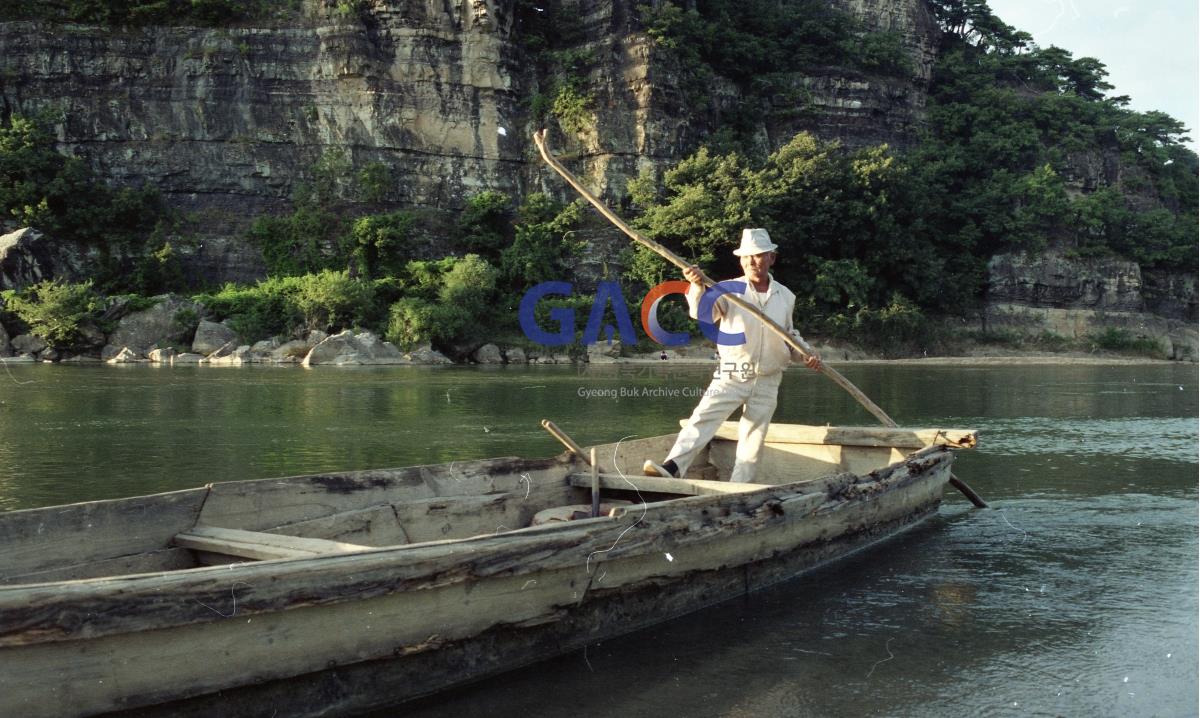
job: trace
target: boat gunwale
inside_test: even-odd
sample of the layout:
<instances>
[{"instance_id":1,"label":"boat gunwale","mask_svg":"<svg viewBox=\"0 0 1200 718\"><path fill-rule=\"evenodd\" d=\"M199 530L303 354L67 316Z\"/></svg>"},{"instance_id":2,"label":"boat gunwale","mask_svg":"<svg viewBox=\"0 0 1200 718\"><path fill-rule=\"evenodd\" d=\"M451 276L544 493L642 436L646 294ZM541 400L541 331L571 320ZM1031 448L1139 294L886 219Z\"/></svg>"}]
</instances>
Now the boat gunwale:
<instances>
[{"instance_id":1,"label":"boat gunwale","mask_svg":"<svg viewBox=\"0 0 1200 718\"><path fill-rule=\"evenodd\" d=\"M183 570L0 587L1 647L58 642L217 621L229 617L210 610L186 613L172 600L185 596L196 601L227 599L234 587L246 587L239 599L239 615L246 616L353 601L408 590L444 586L466 581L537 573L569 566L588 545L610 545L614 528L623 532L643 521L651 531L623 541L622 554L638 556L675 513L689 514L720 506L750 516L774 500L776 510L787 499L814 493L813 489L830 491L829 479L845 489L894 481L898 490L906 479L923 476L952 458L953 448L932 445L868 474L843 473L741 493L692 496L630 506L621 517L600 517L462 538L373 548L358 552L212 566ZM839 501L831 498L819 506L830 511L874 498L862 492ZM337 595L311 589L336 578ZM712 535L681 536L689 543L711 541ZM258 596L248 581L261 581L269 586ZM542 558L530 570L529 554ZM358 580L346 584L346 573ZM560 555L571 553L570 563Z\"/></svg>"}]
</instances>

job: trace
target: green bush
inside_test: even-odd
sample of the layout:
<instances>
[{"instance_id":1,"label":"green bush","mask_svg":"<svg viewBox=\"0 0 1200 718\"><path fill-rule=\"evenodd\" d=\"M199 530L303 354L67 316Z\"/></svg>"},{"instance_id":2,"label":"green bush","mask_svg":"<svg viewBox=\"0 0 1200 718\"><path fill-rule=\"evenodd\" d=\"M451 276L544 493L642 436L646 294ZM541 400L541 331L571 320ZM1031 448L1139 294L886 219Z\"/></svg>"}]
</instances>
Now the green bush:
<instances>
[{"instance_id":1,"label":"green bush","mask_svg":"<svg viewBox=\"0 0 1200 718\"><path fill-rule=\"evenodd\" d=\"M458 220L458 228L461 235L461 242L467 251L491 258L498 257L501 250L508 244L512 231L511 224L512 220L511 199L502 193L488 190L468 197L467 203Z\"/></svg>"},{"instance_id":2,"label":"green bush","mask_svg":"<svg viewBox=\"0 0 1200 718\"><path fill-rule=\"evenodd\" d=\"M140 257L135 265L130 287L142 294L153 295L182 290L186 285L183 269L175 250L171 242L165 241L154 250Z\"/></svg>"},{"instance_id":3,"label":"green bush","mask_svg":"<svg viewBox=\"0 0 1200 718\"><path fill-rule=\"evenodd\" d=\"M1088 335L1088 339L1094 348L1111 351L1144 354L1154 356L1163 356L1163 347L1159 342L1144 336L1136 336L1128 330L1112 327L1108 327L1103 330Z\"/></svg>"},{"instance_id":4,"label":"green bush","mask_svg":"<svg viewBox=\"0 0 1200 718\"><path fill-rule=\"evenodd\" d=\"M499 266L502 283L510 290L518 291L543 281L562 280L574 274L574 263L585 246L584 242L573 235L582 220L582 200L563 207L541 193L530 194L518 210L518 222L513 243L501 252Z\"/></svg>"},{"instance_id":5,"label":"green bush","mask_svg":"<svg viewBox=\"0 0 1200 718\"><path fill-rule=\"evenodd\" d=\"M419 298L432 302L436 302L443 277L454 265L459 260L455 257L449 256L438 260L413 260L407 264L404 272L403 289L405 295Z\"/></svg>"},{"instance_id":6,"label":"green bush","mask_svg":"<svg viewBox=\"0 0 1200 718\"><path fill-rule=\"evenodd\" d=\"M410 350L427 342L440 344L450 341L462 332L471 320L471 316L461 308L451 305L435 304L416 297L405 297L391 305L385 338L405 350Z\"/></svg>"},{"instance_id":7,"label":"green bush","mask_svg":"<svg viewBox=\"0 0 1200 718\"><path fill-rule=\"evenodd\" d=\"M292 215L278 217L272 216L260 217L253 223L246 238L262 252L270 275L300 275L318 271L332 267L338 260L329 253L329 248L339 246L346 229L346 222L342 217L315 203L301 203Z\"/></svg>"},{"instance_id":8,"label":"green bush","mask_svg":"<svg viewBox=\"0 0 1200 718\"><path fill-rule=\"evenodd\" d=\"M449 257L434 261L415 261L408 264L407 295L391 304L385 337L402 348L410 348L425 342L431 342L444 347L457 342L470 341L485 333L495 329L495 298L498 275L497 269L478 255L469 254L461 258Z\"/></svg>"},{"instance_id":9,"label":"green bush","mask_svg":"<svg viewBox=\"0 0 1200 718\"><path fill-rule=\"evenodd\" d=\"M852 259L826 260L815 258L811 275L812 294L815 299L830 307L863 307L867 304L873 280L858 260Z\"/></svg>"},{"instance_id":10,"label":"green bush","mask_svg":"<svg viewBox=\"0 0 1200 718\"><path fill-rule=\"evenodd\" d=\"M404 350L410 350L425 342L432 340L436 321L437 305L416 297L405 297L392 304L389 313L389 319L384 338Z\"/></svg>"},{"instance_id":11,"label":"green bush","mask_svg":"<svg viewBox=\"0 0 1200 718\"><path fill-rule=\"evenodd\" d=\"M886 358L909 355L925 349L938 338L932 324L912 302L897 293L887 307L880 309L861 308L852 315L837 314L824 321L823 331L834 337L847 340L882 353Z\"/></svg>"},{"instance_id":12,"label":"green bush","mask_svg":"<svg viewBox=\"0 0 1200 718\"><path fill-rule=\"evenodd\" d=\"M569 134L579 135L594 127L596 120L591 96L572 84L563 84L558 87L551 105L550 111L558 120L564 131Z\"/></svg>"},{"instance_id":13,"label":"green bush","mask_svg":"<svg viewBox=\"0 0 1200 718\"><path fill-rule=\"evenodd\" d=\"M262 338L279 335L301 334L313 329L328 331L359 326L374 327L372 319L381 313L375 305L376 282L350 278L347 271L324 270L313 274L265 279L252 286L226 285L216 293L197 295L195 299L205 305L218 321L225 320L241 335L248 338Z\"/></svg>"},{"instance_id":14,"label":"green bush","mask_svg":"<svg viewBox=\"0 0 1200 718\"><path fill-rule=\"evenodd\" d=\"M325 330L362 325L374 298L374 287L372 283L349 277L348 271L325 270L318 273L294 278L294 290L291 294L291 300L300 314L307 328Z\"/></svg>"},{"instance_id":15,"label":"green bush","mask_svg":"<svg viewBox=\"0 0 1200 718\"><path fill-rule=\"evenodd\" d=\"M454 263L444 277L438 296L441 303L457 305L472 313L482 314L487 310L496 287L497 277L497 270L478 255L468 254Z\"/></svg>"},{"instance_id":16,"label":"green bush","mask_svg":"<svg viewBox=\"0 0 1200 718\"><path fill-rule=\"evenodd\" d=\"M860 69L898 77L910 76L913 72L912 60L905 47L903 35L896 32L859 32L839 42L839 47Z\"/></svg>"},{"instance_id":17,"label":"green bush","mask_svg":"<svg viewBox=\"0 0 1200 718\"><path fill-rule=\"evenodd\" d=\"M103 298L94 291L92 280L79 283L71 283L54 280L46 280L20 291L4 292L6 311L10 312L28 327L31 333L42 338L52 347L59 349L71 349L81 340L80 330L84 320L97 319L105 304Z\"/></svg>"},{"instance_id":18,"label":"green bush","mask_svg":"<svg viewBox=\"0 0 1200 718\"><path fill-rule=\"evenodd\" d=\"M1033 338L1034 345L1041 350L1050 351L1064 351L1071 347L1072 340L1060 334L1048 330L1044 330Z\"/></svg>"},{"instance_id":19,"label":"green bush","mask_svg":"<svg viewBox=\"0 0 1200 718\"><path fill-rule=\"evenodd\" d=\"M385 214L364 216L354 221L345 243L345 249L361 277L376 278L400 273L411 258L413 250L411 236L414 218L410 212L394 212Z\"/></svg>"},{"instance_id":20,"label":"green bush","mask_svg":"<svg viewBox=\"0 0 1200 718\"><path fill-rule=\"evenodd\" d=\"M193 297L212 312L216 321L228 320L229 325L242 336L248 338L262 338L280 335L287 335L299 330L303 323L303 317L292 299L296 279L292 277L267 278L251 286L227 284L215 293L203 294Z\"/></svg>"}]
</instances>

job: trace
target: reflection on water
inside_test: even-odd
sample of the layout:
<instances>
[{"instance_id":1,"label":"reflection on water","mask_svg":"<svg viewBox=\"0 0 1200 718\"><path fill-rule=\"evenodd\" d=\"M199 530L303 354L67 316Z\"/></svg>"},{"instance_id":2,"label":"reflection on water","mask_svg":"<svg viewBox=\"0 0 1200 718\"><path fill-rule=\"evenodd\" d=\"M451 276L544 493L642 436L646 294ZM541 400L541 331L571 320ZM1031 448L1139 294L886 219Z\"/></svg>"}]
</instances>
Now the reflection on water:
<instances>
[{"instance_id":1,"label":"reflection on water","mask_svg":"<svg viewBox=\"0 0 1200 718\"><path fill-rule=\"evenodd\" d=\"M955 470L996 507L978 512L952 492L937 517L893 541L775 588L420 703L414 715L940 716L1182 716L1197 715L1197 380L1195 367L943 367L864 365L844 367L844 374L904 425L977 428L981 447L961 454ZM581 389L704 386L706 370L682 367L660 376L622 370L414 368L335 370L15 366L0 381L0 508L14 508L183 488L213 481L505 455L551 455L561 449L537 424L548 417L584 443L668 432L691 410L693 397L583 398ZM835 387L811 372L793 371L786 376L777 419L804 423L871 424L871 418Z\"/></svg>"},{"instance_id":2,"label":"reflection on water","mask_svg":"<svg viewBox=\"0 0 1200 718\"><path fill-rule=\"evenodd\" d=\"M1128 417L1103 419L1038 417L1023 417L1014 419L990 420L983 418L965 421L974 425L988 426L988 440L984 448L987 453L1007 455L1055 454L1067 457L1094 455L1122 455L1128 458L1159 459L1197 463L1197 419L1193 417Z\"/></svg>"}]
</instances>

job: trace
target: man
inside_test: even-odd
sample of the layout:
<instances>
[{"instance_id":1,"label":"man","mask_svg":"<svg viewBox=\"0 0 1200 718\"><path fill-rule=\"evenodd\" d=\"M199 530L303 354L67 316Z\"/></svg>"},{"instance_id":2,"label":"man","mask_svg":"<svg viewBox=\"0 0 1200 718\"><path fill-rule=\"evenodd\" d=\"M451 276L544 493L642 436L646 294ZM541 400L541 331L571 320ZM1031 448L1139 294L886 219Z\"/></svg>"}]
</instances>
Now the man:
<instances>
[{"instance_id":1,"label":"man","mask_svg":"<svg viewBox=\"0 0 1200 718\"><path fill-rule=\"evenodd\" d=\"M753 482L767 429L777 403L777 394L783 371L791 361L802 357L759 319L722 297L713 304L712 321L719 321L722 334L744 334L745 342L733 344L718 342L720 363L709 386L662 464L647 460L642 468L647 475L678 477L684 476L694 459L713 437L721 424L740 406L743 410L739 425L739 438L731 482ZM746 288L742 298L792 334L808 351L807 366L818 371L822 361L792 327L795 295L771 277L768 271L775 262L777 245L772 243L766 229L743 229L740 246L732 253L739 257ZM704 289L698 267L692 266L682 272L691 285L687 294L690 316L696 319Z\"/></svg>"}]
</instances>

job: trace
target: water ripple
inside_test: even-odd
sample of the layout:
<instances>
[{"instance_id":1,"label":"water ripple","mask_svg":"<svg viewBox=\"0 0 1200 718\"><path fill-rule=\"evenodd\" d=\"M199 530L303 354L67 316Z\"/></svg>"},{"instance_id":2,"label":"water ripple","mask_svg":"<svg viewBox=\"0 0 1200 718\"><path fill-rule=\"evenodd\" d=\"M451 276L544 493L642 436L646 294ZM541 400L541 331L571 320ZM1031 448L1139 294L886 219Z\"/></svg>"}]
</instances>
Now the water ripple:
<instances>
[{"instance_id":1,"label":"water ripple","mask_svg":"<svg viewBox=\"0 0 1200 718\"><path fill-rule=\"evenodd\" d=\"M979 451L983 453L1012 456L1049 454L1082 455L1118 455L1128 458L1161 459L1198 464L1198 442L1200 435L1197 419L1193 417L1131 417L1108 419L1041 417L1022 417L1007 419L978 418L961 420L978 428L981 437Z\"/></svg>"}]
</instances>

